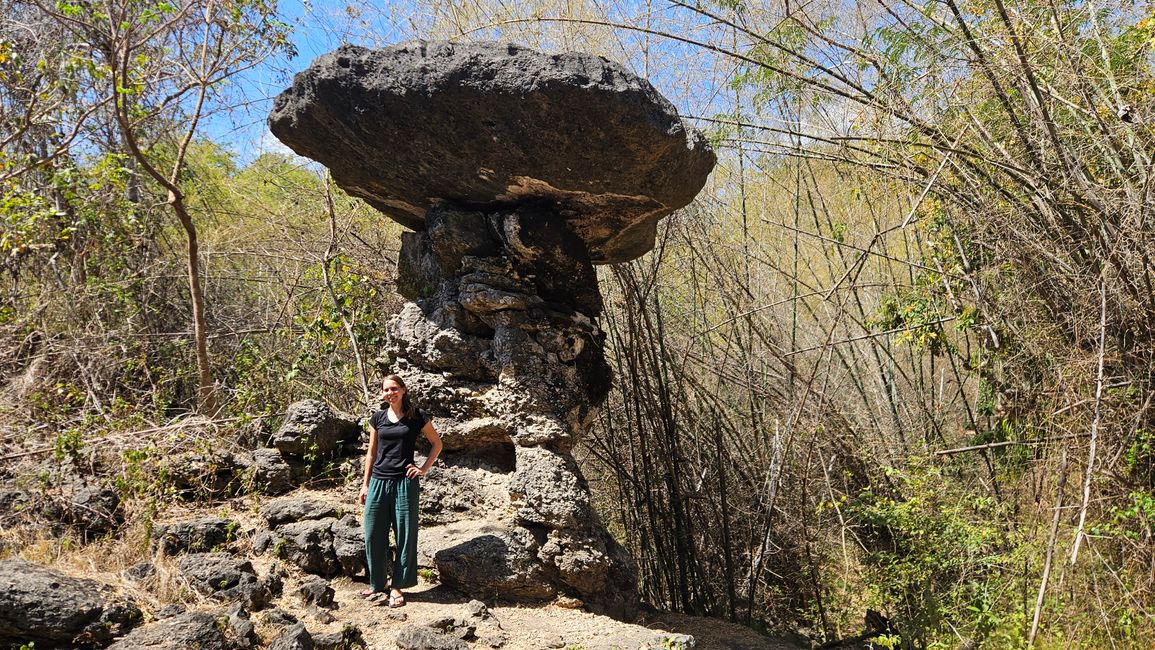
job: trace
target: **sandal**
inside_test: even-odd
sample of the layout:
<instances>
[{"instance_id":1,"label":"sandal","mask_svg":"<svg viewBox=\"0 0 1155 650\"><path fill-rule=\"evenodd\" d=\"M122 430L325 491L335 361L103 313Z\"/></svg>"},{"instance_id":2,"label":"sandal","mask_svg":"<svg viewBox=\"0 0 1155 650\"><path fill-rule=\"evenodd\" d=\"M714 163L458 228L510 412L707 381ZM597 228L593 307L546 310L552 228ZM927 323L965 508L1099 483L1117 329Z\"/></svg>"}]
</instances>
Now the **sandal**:
<instances>
[{"instance_id":1,"label":"sandal","mask_svg":"<svg viewBox=\"0 0 1155 650\"><path fill-rule=\"evenodd\" d=\"M375 593L382 593L375 590L371 588L369 588L359 592L359 596L363 598L368 598L372 597Z\"/></svg>"},{"instance_id":2,"label":"sandal","mask_svg":"<svg viewBox=\"0 0 1155 650\"><path fill-rule=\"evenodd\" d=\"M398 591L397 595L390 595L388 599L388 607L393 608L397 608L402 607L406 605L405 596Z\"/></svg>"},{"instance_id":3,"label":"sandal","mask_svg":"<svg viewBox=\"0 0 1155 650\"><path fill-rule=\"evenodd\" d=\"M367 602L374 605L380 605L388 603L392 598L385 592L375 592L366 598Z\"/></svg>"}]
</instances>

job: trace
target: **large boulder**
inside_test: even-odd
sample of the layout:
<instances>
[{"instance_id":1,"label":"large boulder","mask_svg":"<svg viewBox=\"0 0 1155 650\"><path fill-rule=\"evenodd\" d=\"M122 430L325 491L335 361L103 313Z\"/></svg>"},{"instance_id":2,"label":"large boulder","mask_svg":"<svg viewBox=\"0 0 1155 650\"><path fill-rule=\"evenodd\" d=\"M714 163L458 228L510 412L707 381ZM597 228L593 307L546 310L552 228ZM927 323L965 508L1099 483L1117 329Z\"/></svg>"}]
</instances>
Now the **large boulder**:
<instances>
[{"instance_id":1,"label":"large boulder","mask_svg":"<svg viewBox=\"0 0 1155 650\"><path fill-rule=\"evenodd\" d=\"M133 602L115 596L110 586L88 579L71 577L43 566L18 558L0 561L0 646L9 641L15 644L31 642L48 646L68 644L77 645L105 645L115 637L124 634L142 621L142 613Z\"/></svg>"},{"instance_id":2,"label":"large boulder","mask_svg":"<svg viewBox=\"0 0 1155 650\"><path fill-rule=\"evenodd\" d=\"M570 222L595 263L621 263L652 249L657 220L692 201L715 163L715 156L702 135L682 122L673 106L646 81L604 58L582 53L545 54L514 45L494 43L429 43L416 41L376 50L346 45L315 60L277 100L269 120L271 132L297 152L328 166L336 183L409 228L424 229L426 210L442 201L474 207L544 202L555 206L556 219Z\"/></svg>"}]
</instances>

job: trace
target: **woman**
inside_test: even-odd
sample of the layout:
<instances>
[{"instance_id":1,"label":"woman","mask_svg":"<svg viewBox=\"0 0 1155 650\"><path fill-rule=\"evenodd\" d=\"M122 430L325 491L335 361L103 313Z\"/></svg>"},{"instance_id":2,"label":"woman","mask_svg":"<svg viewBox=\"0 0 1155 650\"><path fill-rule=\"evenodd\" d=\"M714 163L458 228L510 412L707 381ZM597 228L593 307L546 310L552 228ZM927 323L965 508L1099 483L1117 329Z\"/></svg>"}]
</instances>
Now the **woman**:
<instances>
[{"instance_id":1,"label":"woman","mask_svg":"<svg viewBox=\"0 0 1155 650\"><path fill-rule=\"evenodd\" d=\"M374 413L370 420L371 437L365 460L364 478L358 501L364 505L364 531L370 588L362 592L363 596L380 601L388 588L387 605L398 608L406 603L401 589L417 585L417 539L419 492L419 478L427 473L442 450L442 441L427 415L415 406L402 379L396 375L390 375L383 380L382 399L388 407ZM431 446L427 459L419 468L414 462L414 447L418 433L424 434ZM389 532L392 527L396 541L396 550L390 573L389 560Z\"/></svg>"}]
</instances>

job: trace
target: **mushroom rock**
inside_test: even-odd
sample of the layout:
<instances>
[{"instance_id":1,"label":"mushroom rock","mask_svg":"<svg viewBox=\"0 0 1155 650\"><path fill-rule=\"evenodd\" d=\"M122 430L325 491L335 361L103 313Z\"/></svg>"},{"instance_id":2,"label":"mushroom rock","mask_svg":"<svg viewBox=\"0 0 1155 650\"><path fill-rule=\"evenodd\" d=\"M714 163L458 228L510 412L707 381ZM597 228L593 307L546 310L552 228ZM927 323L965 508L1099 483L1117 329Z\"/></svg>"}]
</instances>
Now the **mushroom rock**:
<instances>
[{"instance_id":1,"label":"mushroom rock","mask_svg":"<svg viewBox=\"0 0 1155 650\"><path fill-rule=\"evenodd\" d=\"M411 301L390 319L381 366L402 376L445 438L445 466L426 481L450 480L455 467L484 467L507 486L507 508L477 507L501 534L484 547L506 558L487 562L481 576L467 559L482 537L451 539L433 556L444 582L484 597L501 585L519 585L504 597L543 598L565 593L608 608L628 607L636 600L634 571L628 557L595 517L587 484L570 453L608 393L612 376L603 356L604 334L596 323L603 306L593 265L628 261L652 249L657 221L693 200L716 161L708 145L647 82L601 57L577 53L547 55L513 45L412 42L378 50L346 46L318 58L277 100L269 119L271 131L293 150L327 165L338 185L414 231L403 234L398 266L398 290Z\"/></svg>"},{"instance_id":2,"label":"mushroom rock","mask_svg":"<svg viewBox=\"0 0 1155 650\"><path fill-rule=\"evenodd\" d=\"M595 264L628 261L652 249L656 221L689 203L702 187L716 159L702 135L682 122L672 105L646 81L602 57L578 53L548 55L514 45L490 43L462 44L416 42L375 50L346 45L315 60L276 101L269 120L270 130L294 151L326 165L338 185L407 227L423 230L428 209L439 202L476 207L516 206L540 200L553 204L557 218L567 223L586 245Z\"/></svg>"}]
</instances>

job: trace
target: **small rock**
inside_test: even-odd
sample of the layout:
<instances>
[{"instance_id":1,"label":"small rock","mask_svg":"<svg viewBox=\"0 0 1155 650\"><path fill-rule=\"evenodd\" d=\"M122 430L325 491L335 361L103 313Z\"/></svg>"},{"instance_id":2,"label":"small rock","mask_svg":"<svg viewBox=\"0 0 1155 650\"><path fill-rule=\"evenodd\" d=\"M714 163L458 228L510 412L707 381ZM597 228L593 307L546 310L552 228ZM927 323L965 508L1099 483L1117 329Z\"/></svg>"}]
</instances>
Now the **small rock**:
<instances>
[{"instance_id":1,"label":"small rock","mask_svg":"<svg viewBox=\"0 0 1155 650\"><path fill-rule=\"evenodd\" d=\"M228 632L234 646L243 650L258 647L260 640L256 633L248 611L238 604L230 608L228 616Z\"/></svg>"},{"instance_id":2,"label":"small rock","mask_svg":"<svg viewBox=\"0 0 1155 650\"><path fill-rule=\"evenodd\" d=\"M314 650L314 645L312 637L303 624L297 623L284 629L269 645L267 650Z\"/></svg>"},{"instance_id":3,"label":"small rock","mask_svg":"<svg viewBox=\"0 0 1155 650\"><path fill-rule=\"evenodd\" d=\"M313 636L315 650L350 650L354 648L366 646L361 630L357 626L347 623L340 632L317 634Z\"/></svg>"},{"instance_id":4,"label":"small rock","mask_svg":"<svg viewBox=\"0 0 1155 650\"><path fill-rule=\"evenodd\" d=\"M563 595L559 595L554 604L562 608L576 610L584 607L584 602L580 599Z\"/></svg>"},{"instance_id":5,"label":"small rock","mask_svg":"<svg viewBox=\"0 0 1155 650\"><path fill-rule=\"evenodd\" d=\"M108 486L86 486L76 491L71 497L68 506L69 520L88 538L101 535L111 532L123 523L123 514L120 507L120 499L115 490Z\"/></svg>"},{"instance_id":6,"label":"small rock","mask_svg":"<svg viewBox=\"0 0 1155 650\"><path fill-rule=\"evenodd\" d=\"M264 613L261 618L261 622L266 625L274 627L279 627L291 625L297 623L298 619L293 615L279 608L274 608Z\"/></svg>"},{"instance_id":7,"label":"small rock","mask_svg":"<svg viewBox=\"0 0 1155 650\"><path fill-rule=\"evenodd\" d=\"M335 593L328 581L320 578L313 578L301 584L296 591L297 595L307 604L311 604L323 608L332 606Z\"/></svg>"},{"instance_id":8,"label":"small rock","mask_svg":"<svg viewBox=\"0 0 1155 650\"><path fill-rule=\"evenodd\" d=\"M187 609L183 604L168 604L159 609L156 613L156 618L159 619L171 618L186 613Z\"/></svg>"},{"instance_id":9,"label":"small rock","mask_svg":"<svg viewBox=\"0 0 1155 650\"><path fill-rule=\"evenodd\" d=\"M180 553L200 553L212 551L222 547L231 540L237 528L236 522L218 517L206 517L193 520L154 525L152 532L151 550L154 552L158 549L169 555Z\"/></svg>"},{"instance_id":10,"label":"small rock","mask_svg":"<svg viewBox=\"0 0 1155 650\"><path fill-rule=\"evenodd\" d=\"M474 637L476 626L462 618L446 617L441 617L428 623L427 626L448 635L464 640L468 640Z\"/></svg>"},{"instance_id":11,"label":"small rock","mask_svg":"<svg viewBox=\"0 0 1155 650\"><path fill-rule=\"evenodd\" d=\"M508 641L508 636L502 632L494 632L490 633L487 633L478 637L477 642L480 645L496 649L504 647Z\"/></svg>"},{"instance_id":12,"label":"small rock","mask_svg":"<svg viewBox=\"0 0 1155 650\"><path fill-rule=\"evenodd\" d=\"M155 566L150 562L146 561L142 561L129 568L124 571L125 578L134 582L140 582L156 574Z\"/></svg>"},{"instance_id":13,"label":"small rock","mask_svg":"<svg viewBox=\"0 0 1155 650\"><path fill-rule=\"evenodd\" d=\"M258 555L262 555L275 545L275 537L273 533L267 529L263 529L254 533L250 537L250 541L253 553Z\"/></svg>"},{"instance_id":14,"label":"small rock","mask_svg":"<svg viewBox=\"0 0 1155 650\"><path fill-rule=\"evenodd\" d=\"M542 640L543 645L547 648L563 648L567 645L565 639L561 635L555 634L550 634L545 636Z\"/></svg>"},{"instance_id":15,"label":"small rock","mask_svg":"<svg viewBox=\"0 0 1155 650\"><path fill-rule=\"evenodd\" d=\"M306 610L313 618L315 620L322 624L328 624L333 622L337 619L330 611L318 607L314 605L309 605Z\"/></svg>"},{"instance_id":16,"label":"small rock","mask_svg":"<svg viewBox=\"0 0 1155 650\"><path fill-rule=\"evenodd\" d=\"M188 555L181 559L179 565L182 572L197 591L220 601L227 602L239 600L255 610L264 606L277 584L259 580L250 562L235 558L225 553L204 553Z\"/></svg>"},{"instance_id":17,"label":"small rock","mask_svg":"<svg viewBox=\"0 0 1155 650\"><path fill-rule=\"evenodd\" d=\"M280 451L274 448L259 448L253 451L253 457L256 481L263 492L270 495L281 494L292 490L295 486L292 476L292 469L282 456Z\"/></svg>"},{"instance_id":18,"label":"small rock","mask_svg":"<svg viewBox=\"0 0 1155 650\"><path fill-rule=\"evenodd\" d=\"M400 650L469 650L469 645L460 639L440 633L435 630L425 626L407 625L401 630L396 639L395 643Z\"/></svg>"},{"instance_id":19,"label":"small rock","mask_svg":"<svg viewBox=\"0 0 1155 650\"><path fill-rule=\"evenodd\" d=\"M482 601L474 599L468 602L465 606L466 611L469 617L485 620L491 616L487 606Z\"/></svg>"}]
</instances>

